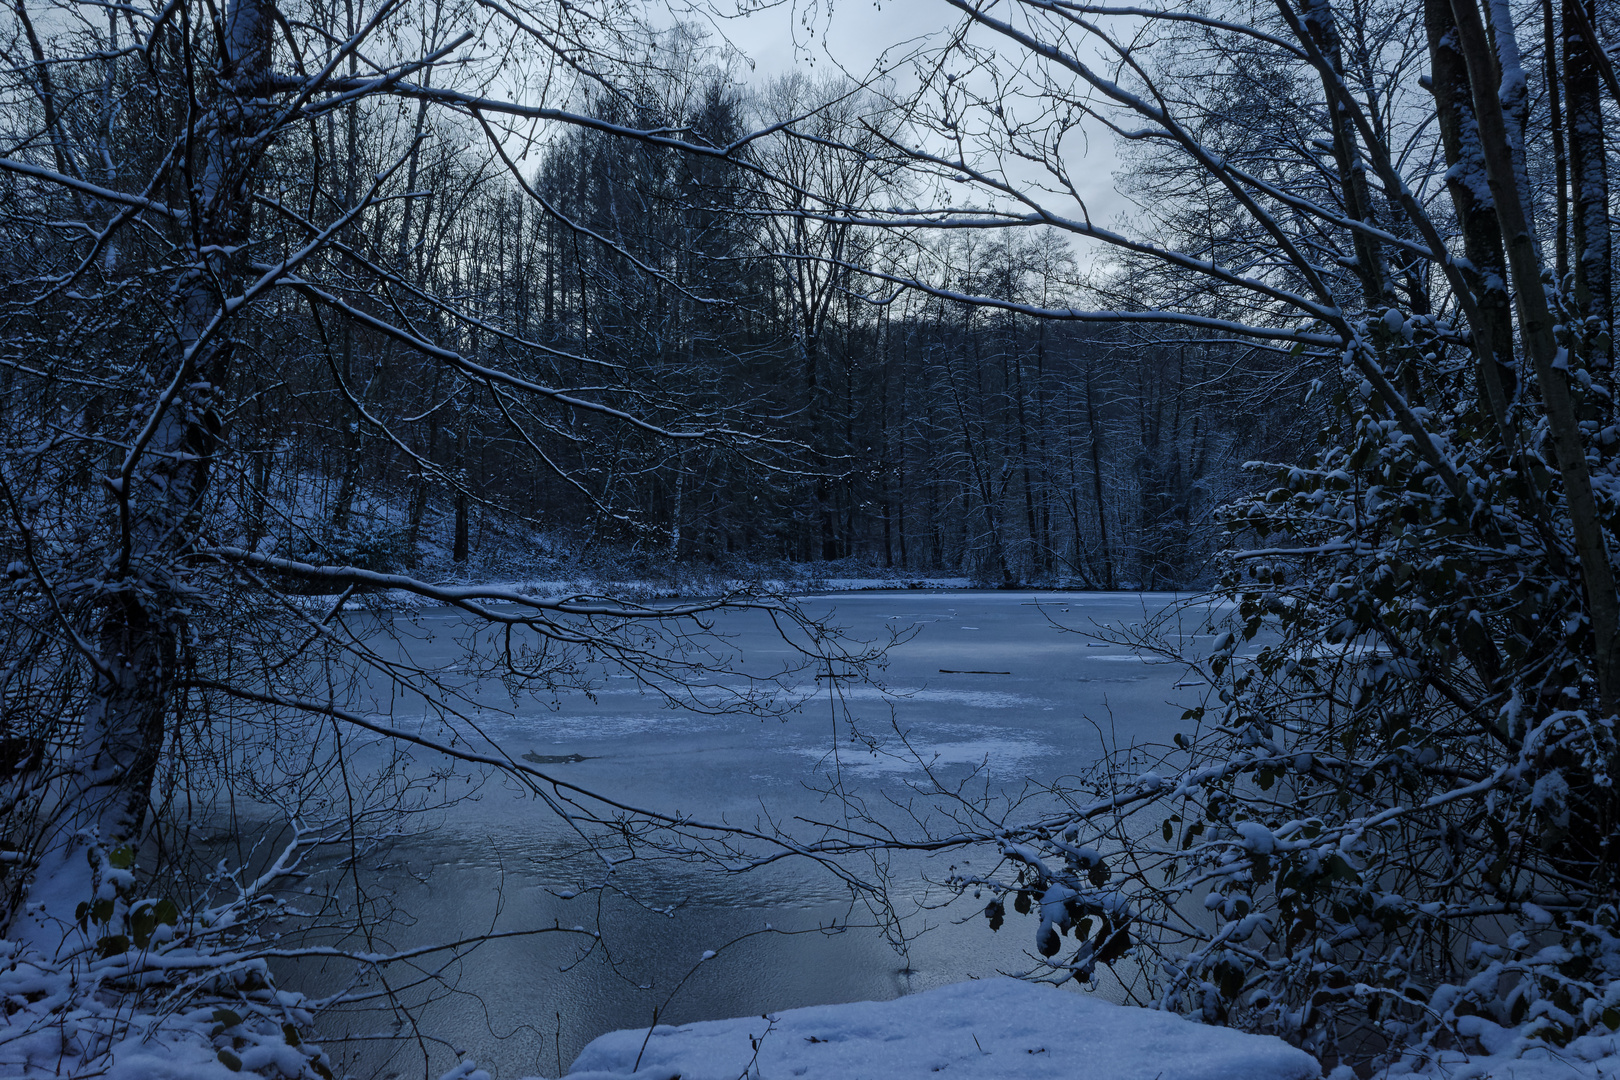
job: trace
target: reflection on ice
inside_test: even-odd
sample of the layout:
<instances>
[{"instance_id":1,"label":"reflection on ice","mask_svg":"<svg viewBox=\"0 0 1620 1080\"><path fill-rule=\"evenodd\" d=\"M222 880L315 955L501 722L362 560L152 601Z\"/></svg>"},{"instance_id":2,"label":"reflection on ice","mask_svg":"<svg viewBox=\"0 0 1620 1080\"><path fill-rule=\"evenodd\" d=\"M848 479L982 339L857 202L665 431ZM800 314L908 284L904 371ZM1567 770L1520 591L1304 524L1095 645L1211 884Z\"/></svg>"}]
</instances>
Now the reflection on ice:
<instances>
[{"instance_id":1,"label":"reflection on ice","mask_svg":"<svg viewBox=\"0 0 1620 1080\"><path fill-rule=\"evenodd\" d=\"M987 739L953 742L910 741L908 745L897 744L874 751L863 746L846 747L836 754L826 748L812 747L791 748L789 752L812 758L823 768L841 767L858 769L862 774L896 774L922 771L923 767L936 768L963 766L977 768L1004 779L1025 776L1035 760L1051 753L1051 747L1028 739Z\"/></svg>"}]
</instances>

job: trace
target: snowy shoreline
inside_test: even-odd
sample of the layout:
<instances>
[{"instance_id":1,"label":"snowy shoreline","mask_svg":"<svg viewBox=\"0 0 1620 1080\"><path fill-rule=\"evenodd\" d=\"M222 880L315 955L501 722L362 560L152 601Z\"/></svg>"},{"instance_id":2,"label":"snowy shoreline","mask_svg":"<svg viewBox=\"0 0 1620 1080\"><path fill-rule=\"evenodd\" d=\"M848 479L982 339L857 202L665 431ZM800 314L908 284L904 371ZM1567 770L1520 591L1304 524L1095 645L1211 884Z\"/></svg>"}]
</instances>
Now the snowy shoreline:
<instances>
[{"instance_id":1,"label":"snowy shoreline","mask_svg":"<svg viewBox=\"0 0 1620 1080\"><path fill-rule=\"evenodd\" d=\"M561 1080L932 1080L940 1075L963 1080L1315 1080L1325 1074L1317 1059L1275 1037L1200 1024L1166 1012L1110 1003L1086 993L1001 977L957 983L894 999L790 1009L760 1016L610 1032L588 1044ZM1559 1049L1476 1017L1464 1035L1478 1039L1487 1054L1442 1051L1415 1072L1397 1067L1379 1074L1380 1080L1609 1080L1620 1077L1620 1035L1584 1036ZM469 1061L442 1080L488 1080L488 1075ZM1326 1073L1326 1080L1353 1080L1354 1074L1343 1065Z\"/></svg>"},{"instance_id":2,"label":"snowy shoreline","mask_svg":"<svg viewBox=\"0 0 1620 1080\"><path fill-rule=\"evenodd\" d=\"M1316 1080L1321 1070L1314 1058L1276 1038L1198 1025L1167 1013L1112 1004L1092 996L1005 977L953 984L893 1000L800 1008L761 1016L609 1033L588 1044L566 1076L567 1080L731 1080L748 1077L812 1080L930 1080L937 1075L966 1080L1135 1080Z\"/></svg>"}]
</instances>

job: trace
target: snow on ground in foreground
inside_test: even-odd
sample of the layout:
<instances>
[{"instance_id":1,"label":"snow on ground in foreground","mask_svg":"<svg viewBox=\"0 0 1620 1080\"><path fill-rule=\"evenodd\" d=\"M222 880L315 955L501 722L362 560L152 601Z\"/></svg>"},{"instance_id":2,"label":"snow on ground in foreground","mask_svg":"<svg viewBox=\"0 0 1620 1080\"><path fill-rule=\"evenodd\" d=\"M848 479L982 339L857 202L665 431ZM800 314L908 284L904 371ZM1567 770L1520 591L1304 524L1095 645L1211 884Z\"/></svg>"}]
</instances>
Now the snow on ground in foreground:
<instances>
[{"instance_id":1,"label":"snow on ground in foreground","mask_svg":"<svg viewBox=\"0 0 1620 1080\"><path fill-rule=\"evenodd\" d=\"M1116 1005L1076 992L1002 978L951 985L889 1001L800 1008L760 1017L695 1023L681 1026L611 1032L590 1043L575 1062L566 1080L738 1080L742 1076L784 1080L1092 1080L1309 1080L1321 1076L1317 1060L1277 1039L1195 1024L1166 1013Z\"/></svg>"},{"instance_id":2,"label":"snow on ground in foreground","mask_svg":"<svg viewBox=\"0 0 1620 1080\"><path fill-rule=\"evenodd\" d=\"M1456 1051L1444 1051L1420 1073L1408 1073L1397 1067L1379 1075L1379 1080L1620 1080L1620 1034L1584 1035L1561 1047L1548 1045L1544 1040L1526 1036L1521 1029L1505 1028L1476 1015L1457 1019L1458 1033L1479 1043L1487 1054L1466 1055ZM1346 1069L1331 1076L1329 1080L1351 1080Z\"/></svg>"}]
</instances>

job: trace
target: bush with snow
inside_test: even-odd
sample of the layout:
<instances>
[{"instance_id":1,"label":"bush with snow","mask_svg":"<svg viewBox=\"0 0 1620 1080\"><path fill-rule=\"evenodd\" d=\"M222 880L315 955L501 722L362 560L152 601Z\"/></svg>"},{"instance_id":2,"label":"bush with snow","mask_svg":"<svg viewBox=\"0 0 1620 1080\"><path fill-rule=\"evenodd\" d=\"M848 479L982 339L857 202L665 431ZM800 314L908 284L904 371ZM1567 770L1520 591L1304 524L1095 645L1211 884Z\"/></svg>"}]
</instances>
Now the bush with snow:
<instances>
[{"instance_id":1,"label":"bush with snow","mask_svg":"<svg viewBox=\"0 0 1620 1080\"><path fill-rule=\"evenodd\" d=\"M1399 425L1382 419L1377 394L1347 371L1325 447L1311 466L1253 466L1275 486L1229 509L1229 523L1246 545L1231 556L1221 592L1230 612L1210 651L1196 656L1146 633L1132 643L1184 662L1211 690L1153 769L1127 759L1067 796L1074 809L1037 820L1008 821L990 838L1004 859L1002 873L957 876L958 888L990 893L990 927L1002 925L1007 905L1039 917L1032 942L1054 976L1091 979L1102 963L1146 984L1157 1005L1211 1022L1278 1034L1333 1061L1449 1060L1460 1052L1603 1046L1620 1024L1620 861L1617 857L1616 726L1577 567L1546 523L1548 493L1526 476L1508 480L1498 471L1501 448L1473 397L1441 379L1425 388L1430 402L1463 418L1439 444L1468 498L1454 497ZM1434 319L1413 318L1410 336L1380 346L1387 364L1444 347ZM1529 439L1537 417L1527 406L1513 414ZM1608 475L1612 447L1592 449Z\"/></svg>"}]
</instances>

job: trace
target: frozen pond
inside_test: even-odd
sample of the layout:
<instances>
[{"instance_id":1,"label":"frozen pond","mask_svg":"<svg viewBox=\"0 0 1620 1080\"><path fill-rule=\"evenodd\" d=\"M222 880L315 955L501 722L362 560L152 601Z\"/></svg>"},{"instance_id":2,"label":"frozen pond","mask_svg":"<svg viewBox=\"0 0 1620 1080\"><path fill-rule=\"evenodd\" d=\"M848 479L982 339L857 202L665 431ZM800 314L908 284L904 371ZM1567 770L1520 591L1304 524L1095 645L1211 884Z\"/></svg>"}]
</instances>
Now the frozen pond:
<instances>
[{"instance_id":1,"label":"frozen pond","mask_svg":"<svg viewBox=\"0 0 1620 1080\"><path fill-rule=\"evenodd\" d=\"M839 820L844 806L824 793L834 782L877 817L901 822L929 762L936 779L1013 787L1079 774L1097 760L1104 746L1168 742L1201 688L1182 683L1184 668L1062 629L1116 631L1154 619L1176 599L1167 594L851 593L804 598L806 611L863 640L914 627L914 634L892 649L878 686L826 683L807 671L793 689L800 707L780 718L700 714L666 708L627 679L609 679L594 700L564 698L559 709L512 698L497 685L470 687L479 725L502 750L566 780L635 805L751 827ZM500 1077L558 1073L587 1041L606 1030L663 1022L718 1018L814 1004L882 998L1001 970L1025 970L1033 927L1014 919L992 936L971 902L908 915L909 951L897 954L841 881L813 865L790 861L740 876L658 861L626 863L613 873L614 891L592 892L603 872L539 799L495 782L450 812L432 833L396 845L384 868L395 904L416 921L393 938L394 945L559 925L601 929L602 944L581 958L583 939L554 933L487 943L453 970L462 992L428 1008L425 1029L446 1032ZM717 629L734 636L749 671L778 667L791 650L756 612L720 616ZM395 620L418 653L452 653L460 616L431 610ZM925 897L924 878L943 876L947 868L910 855L888 867L900 895ZM357 1073L422 1075L422 1058L402 1055L379 1069L373 1049ZM1184 619L1186 634L1201 633L1196 610ZM405 726L412 718L397 707L393 722ZM852 739L851 719L866 739Z\"/></svg>"}]
</instances>

